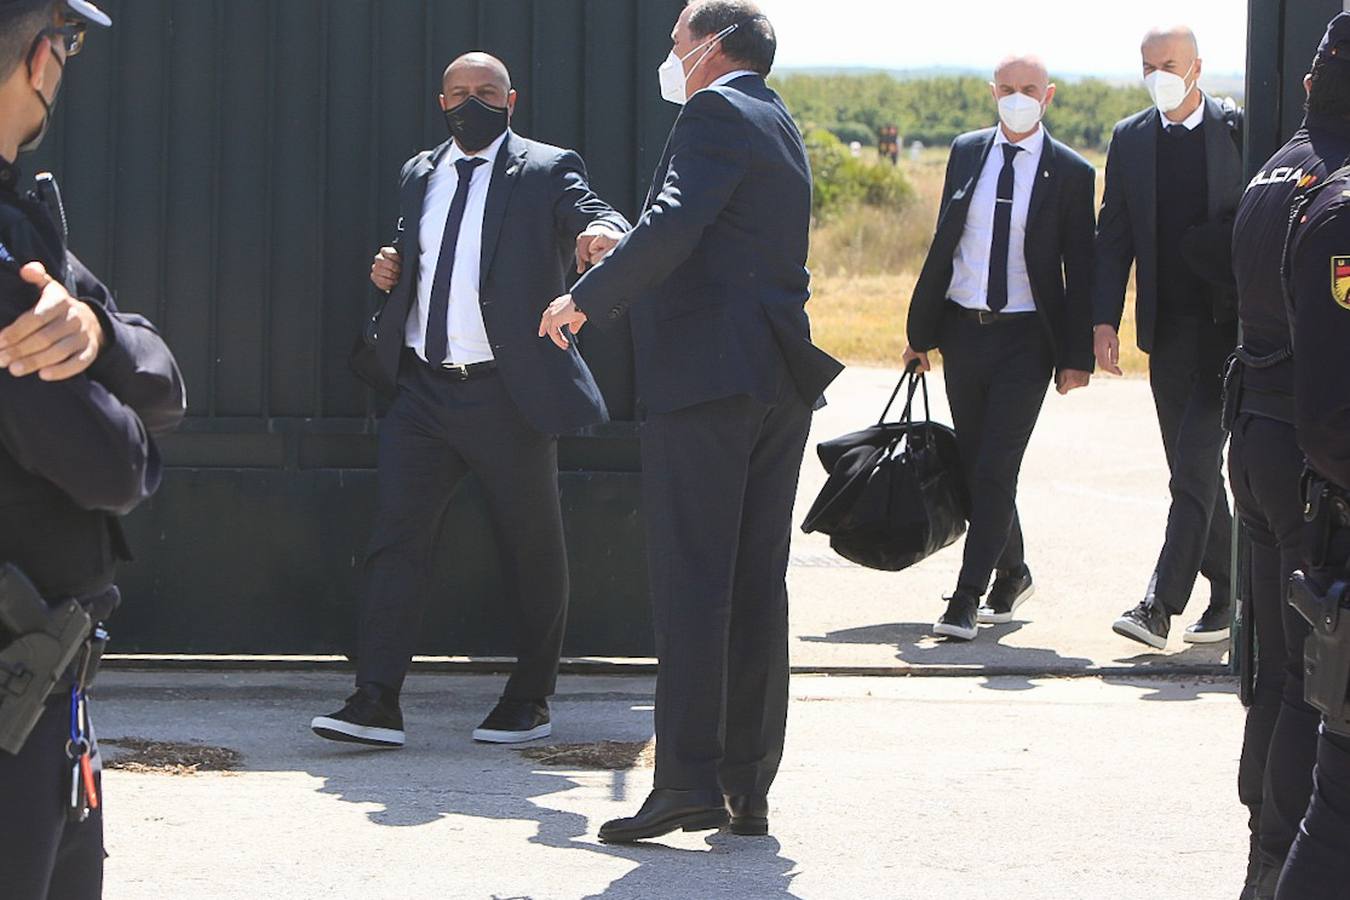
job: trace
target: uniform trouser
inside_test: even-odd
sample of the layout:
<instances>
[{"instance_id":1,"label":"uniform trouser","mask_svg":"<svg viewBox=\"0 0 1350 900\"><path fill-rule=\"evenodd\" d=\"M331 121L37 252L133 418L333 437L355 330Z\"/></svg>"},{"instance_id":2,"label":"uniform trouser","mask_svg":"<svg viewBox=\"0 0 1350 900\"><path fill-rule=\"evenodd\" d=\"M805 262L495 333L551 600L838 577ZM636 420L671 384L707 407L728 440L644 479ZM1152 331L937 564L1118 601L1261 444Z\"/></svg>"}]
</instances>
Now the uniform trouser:
<instances>
[{"instance_id":1,"label":"uniform trouser","mask_svg":"<svg viewBox=\"0 0 1350 900\"><path fill-rule=\"evenodd\" d=\"M7 900L96 900L101 897L104 860L102 802L82 824L65 820L71 767L65 751L70 724L68 703L53 701L16 757L0 751L0 896ZM96 784L102 801L101 775L96 768ZM99 759L95 748L94 762Z\"/></svg>"},{"instance_id":2,"label":"uniform trouser","mask_svg":"<svg viewBox=\"0 0 1350 900\"><path fill-rule=\"evenodd\" d=\"M536 432L522 417L498 374L460 383L405 359L400 372L398 393L379 431L377 513L364 570L364 593L358 640L358 684L369 683L400 691L419 637L433 566L432 552L454 490L466 473L475 472L482 482L505 569L503 575L514 614L518 661L503 695L514 699L543 699L553 694L564 632L569 587L558 487L556 438Z\"/></svg>"},{"instance_id":3,"label":"uniform trouser","mask_svg":"<svg viewBox=\"0 0 1350 900\"><path fill-rule=\"evenodd\" d=\"M1331 733L1323 726L1318 742L1312 796L1298 834L1289 853L1277 891L1277 900L1343 900L1350 891L1350 736Z\"/></svg>"},{"instance_id":4,"label":"uniform trouser","mask_svg":"<svg viewBox=\"0 0 1350 900\"><path fill-rule=\"evenodd\" d=\"M659 664L655 708L657 788L764 794L774 780L783 752L788 700L788 612L786 583L793 504L812 412L784 372L772 406L744 394L649 417L641 425L644 512L647 524L648 558Z\"/></svg>"},{"instance_id":5,"label":"uniform trouser","mask_svg":"<svg viewBox=\"0 0 1350 900\"><path fill-rule=\"evenodd\" d=\"M972 503L972 508L957 587L958 592L979 598L987 591L992 573L1018 574L1025 566L1024 540L1016 507L1016 493L1021 464L1041 409L1054 368L1053 351L1038 315L1028 314L1016 320L983 325L955 315L946 316L939 345L943 356L944 380Z\"/></svg>"},{"instance_id":6,"label":"uniform trouser","mask_svg":"<svg viewBox=\"0 0 1350 900\"><path fill-rule=\"evenodd\" d=\"M1149 587L1149 595L1171 615L1183 613L1199 573L1211 582L1211 605L1226 606L1231 600L1230 574L1232 521L1223 487L1221 460L1225 434L1222 424L1222 395L1221 378L1224 362L1236 345L1236 323L1215 324L1207 319L1186 317L1159 319L1149 361L1150 381L1170 475L1169 488L1171 498L1164 541Z\"/></svg>"},{"instance_id":7,"label":"uniform trouser","mask_svg":"<svg viewBox=\"0 0 1350 900\"><path fill-rule=\"evenodd\" d=\"M1299 483L1304 463L1292 425L1244 413L1233 424L1229 454L1230 479L1237 510L1251 540L1250 583L1258 650L1255 694L1247 713L1239 776L1239 799L1249 809L1252 844L1251 876L1259 865L1277 870L1282 866L1308 804L1320 714L1304 701L1303 660L1304 642L1309 630L1305 621L1287 602L1287 585L1291 572L1301 565L1303 514Z\"/></svg>"}]
</instances>

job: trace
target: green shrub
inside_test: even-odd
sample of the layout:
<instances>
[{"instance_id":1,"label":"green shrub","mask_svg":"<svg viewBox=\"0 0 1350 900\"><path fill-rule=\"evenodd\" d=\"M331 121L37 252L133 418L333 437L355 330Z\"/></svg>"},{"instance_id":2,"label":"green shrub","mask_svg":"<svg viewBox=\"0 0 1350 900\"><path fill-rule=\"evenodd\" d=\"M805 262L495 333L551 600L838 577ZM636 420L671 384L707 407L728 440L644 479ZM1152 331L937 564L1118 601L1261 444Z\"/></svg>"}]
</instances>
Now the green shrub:
<instances>
[{"instance_id":1,"label":"green shrub","mask_svg":"<svg viewBox=\"0 0 1350 900\"><path fill-rule=\"evenodd\" d=\"M848 147L831 132L822 128L816 128L806 132L805 139L814 178L813 214L821 220L859 206L875 207L900 212L914 200L914 190L902 171L889 163L854 157Z\"/></svg>"}]
</instances>

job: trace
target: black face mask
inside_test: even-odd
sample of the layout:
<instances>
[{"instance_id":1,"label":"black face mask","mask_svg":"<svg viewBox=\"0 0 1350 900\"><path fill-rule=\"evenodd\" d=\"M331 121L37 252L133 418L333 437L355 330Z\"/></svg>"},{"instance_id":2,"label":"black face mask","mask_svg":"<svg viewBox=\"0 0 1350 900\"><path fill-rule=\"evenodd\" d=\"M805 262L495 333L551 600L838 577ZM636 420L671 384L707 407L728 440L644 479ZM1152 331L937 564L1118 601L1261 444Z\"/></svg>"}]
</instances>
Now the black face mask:
<instances>
[{"instance_id":1,"label":"black face mask","mask_svg":"<svg viewBox=\"0 0 1350 900\"><path fill-rule=\"evenodd\" d=\"M449 132L465 153L475 153L488 146L507 129L509 122L509 111L507 107L492 107L476 97L470 97L459 105L444 112Z\"/></svg>"},{"instance_id":2,"label":"black face mask","mask_svg":"<svg viewBox=\"0 0 1350 900\"><path fill-rule=\"evenodd\" d=\"M44 115L43 120L37 131L19 146L19 152L30 152L38 148L49 130L53 106L56 98L55 92L50 103L40 90L34 92L44 108ZM64 70L64 63L59 56L53 55L53 58L61 69ZM36 42L33 50L29 54L29 66L36 48ZM43 39L40 35L39 40Z\"/></svg>"}]
</instances>

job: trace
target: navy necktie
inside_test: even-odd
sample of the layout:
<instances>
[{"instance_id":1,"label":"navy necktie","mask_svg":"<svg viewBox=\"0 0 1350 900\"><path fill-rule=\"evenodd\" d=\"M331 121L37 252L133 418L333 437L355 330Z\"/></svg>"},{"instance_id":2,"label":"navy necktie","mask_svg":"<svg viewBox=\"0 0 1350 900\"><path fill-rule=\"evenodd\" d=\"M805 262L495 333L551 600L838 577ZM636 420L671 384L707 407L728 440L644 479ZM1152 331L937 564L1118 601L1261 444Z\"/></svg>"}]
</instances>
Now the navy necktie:
<instances>
[{"instance_id":1,"label":"navy necktie","mask_svg":"<svg viewBox=\"0 0 1350 900\"><path fill-rule=\"evenodd\" d=\"M425 359L434 365L445 362L448 349L447 319L452 275L454 267L456 246L466 207L474 169L488 160L474 156L458 160L455 164L458 175L458 184L448 213L437 264L431 288L425 340Z\"/></svg>"},{"instance_id":2,"label":"navy necktie","mask_svg":"<svg viewBox=\"0 0 1350 900\"><path fill-rule=\"evenodd\" d=\"M996 204L995 208L987 296L987 305L991 311L998 312L1006 307L1008 299L1008 262L1015 177L1014 172L1014 158L1021 148L1011 143L1003 143L1002 147L1004 158L1004 163L998 179Z\"/></svg>"}]
</instances>

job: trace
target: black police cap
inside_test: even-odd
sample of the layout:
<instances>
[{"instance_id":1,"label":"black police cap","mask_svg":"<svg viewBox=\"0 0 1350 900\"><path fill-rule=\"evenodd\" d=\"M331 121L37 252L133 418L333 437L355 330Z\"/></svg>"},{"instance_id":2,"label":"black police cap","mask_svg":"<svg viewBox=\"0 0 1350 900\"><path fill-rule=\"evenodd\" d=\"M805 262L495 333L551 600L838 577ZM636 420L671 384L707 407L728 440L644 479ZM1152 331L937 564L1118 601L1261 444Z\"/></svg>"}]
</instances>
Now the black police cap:
<instances>
[{"instance_id":1,"label":"black police cap","mask_svg":"<svg viewBox=\"0 0 1350 900\"><path fill-rule=\"evenodd\" d=\"M1350 12L1343 12L1336 15L1329 23L1325 34L1318 48L1317 53L1318 58L1350 61Z\"/></svg>"},{"instance_id":2,"label":"black police cap","mask_svg":"<svg viewBox=\"0 0 1350 900\"><path fill-rule=\"evenodd\" d=\"M59 0L58 5L72 17L93 25L107 27L112 25L111 18L91 0ZM21 14L37 10L51 0L0 0L0 17Z\"/></svg>"}]
</instances>

